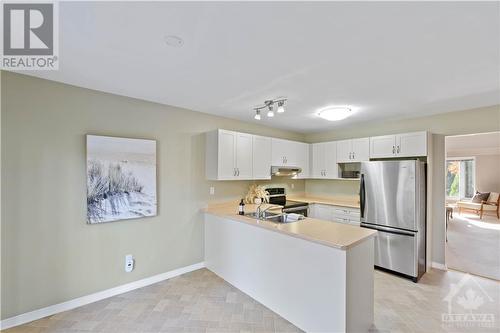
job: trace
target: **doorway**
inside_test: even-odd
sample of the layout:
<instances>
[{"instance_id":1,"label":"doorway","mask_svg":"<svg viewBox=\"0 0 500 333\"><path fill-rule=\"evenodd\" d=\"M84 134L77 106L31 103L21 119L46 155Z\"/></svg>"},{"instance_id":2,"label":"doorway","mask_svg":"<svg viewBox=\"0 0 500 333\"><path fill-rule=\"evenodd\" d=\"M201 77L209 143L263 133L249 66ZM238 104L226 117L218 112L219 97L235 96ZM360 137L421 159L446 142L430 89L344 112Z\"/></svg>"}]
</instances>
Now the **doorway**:
<instances>
[{"instance_id":1,"label":"doorway","mask_svg":"<svg viewBox=\"0 0 500 333\"><path fill-rule=\"evenodd\" d=\"M457 270L493 279L500 280L500 217L499 213L500 173L500 132L492 132L469 135L449 136L445 138L446 167L446 188L445 192L446 212L446 264L448 268Z\"/></svg>"}]
</instances>

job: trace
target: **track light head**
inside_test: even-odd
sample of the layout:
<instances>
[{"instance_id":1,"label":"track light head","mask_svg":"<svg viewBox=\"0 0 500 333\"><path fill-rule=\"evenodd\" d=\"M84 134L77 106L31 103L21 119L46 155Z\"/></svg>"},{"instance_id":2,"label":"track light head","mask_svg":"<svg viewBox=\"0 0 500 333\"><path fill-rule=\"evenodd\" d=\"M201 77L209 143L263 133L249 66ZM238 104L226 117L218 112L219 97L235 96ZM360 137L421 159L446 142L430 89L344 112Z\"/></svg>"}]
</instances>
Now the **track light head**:
<instances>
[{"instance_id":1,"label":"track light head","mask_svg":"<svg viewBox=\"0 0 500 333\"><path fill-rule=\"evenodd\" d=\"M284 104L284 100L280 101L279 100L278 105L277 112L280 113L284 113L285 111Z\"/></svg>"},{"instance_id":2,"label":"track light head","mask_svg":"<svg viewBox=\"0 0 500 333\"><path fill-rule=\"evenodd\" d=\"M259 120L261 120L261 117L260 110L256 109L256 113L254 117L254 119Z\"/></svg>"}]
</instances>

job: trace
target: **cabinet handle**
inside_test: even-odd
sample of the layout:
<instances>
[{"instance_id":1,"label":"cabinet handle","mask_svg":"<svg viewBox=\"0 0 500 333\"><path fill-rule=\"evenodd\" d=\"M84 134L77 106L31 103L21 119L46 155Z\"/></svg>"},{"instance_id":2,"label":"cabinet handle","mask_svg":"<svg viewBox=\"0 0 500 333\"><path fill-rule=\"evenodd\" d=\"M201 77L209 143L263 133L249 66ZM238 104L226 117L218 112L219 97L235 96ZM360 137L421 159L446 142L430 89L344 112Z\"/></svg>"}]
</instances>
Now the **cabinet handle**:
<instances>
[{"instance_id":1,"label":"cabinet handle","mask_svg":"<svg viewBox=\"0 0 500 333\"><path fill-rule=\"evenodd\" d=\"M395 154L395 146L393 145L392 153Z\"/></svg>"},{"instance_id":2,"label":"cabinet handle","mask_svg":"<svg viewBox=\"0 0 500 333\"><path fill-rule=\"evenodd\" d=\"M233 176L236 176L236 168L234 168L233 171Z\"/></svg>"},{"instance_id":3,"label":"cabinet handle","mask_svg":"<svg viewBox=\"0 0 500 333\"><path fill-rule=\"evenodd\" d=\"M352 154L353 158L352 158L354 161L355 157L355 153L353 152Z\"/></svg>"},{"instance_id":4,"label":"cabinet handle","mask_svg":"<svg viewBox=\"0 0 500 333\"><path fill-rule=\"evenodd\" d=\"M239 172L240 174L239 169L239 168L236 169L237 173L237 176L239 176Z\"/></svg>"},{"instance_id":5,"label":"cabinet handle","mask_svg":"<svg viewBox=\"0 0 500 333\"><path fill-rule=\"evenodd\" d=\"M397 152L399 155L400 151L400 147L398 144L397 148Z\"/></svg>"}]
</instances>

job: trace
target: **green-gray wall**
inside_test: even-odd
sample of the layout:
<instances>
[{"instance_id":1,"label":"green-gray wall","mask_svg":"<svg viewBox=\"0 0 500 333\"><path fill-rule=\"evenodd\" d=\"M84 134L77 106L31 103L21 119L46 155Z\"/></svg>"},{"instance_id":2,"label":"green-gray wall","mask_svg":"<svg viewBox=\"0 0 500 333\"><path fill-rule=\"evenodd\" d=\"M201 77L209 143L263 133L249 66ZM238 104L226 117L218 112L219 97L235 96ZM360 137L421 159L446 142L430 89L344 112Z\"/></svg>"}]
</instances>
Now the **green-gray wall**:
<instances>
[{"instance_id":1,"label":"green-gray wall","mask_svg":"<svg viewBox=\"0 0 500 333\"><path fill-rule=\"evenodd\" d=\"M210 182L204 179L204 132L221 128L304 141L304 135L186 110L80 88L3 71L1 88L2 102L1 126L2 194L1 318L5 319L26 312L203 261L203 226L200 210L208 201L242 198L251 182L245 181ZM158 178L159 216L150 218L121 221L97 225L86 225L86 172L85 137L87 133L128 137L158 139ZM304 192L304 181L274 179L263 184L281 183L291 191ZM131 273L124 273L124 258L125 254L134 254L137 268ZM215 186L215 196L209 196L209 186ZM293 182L295 189L289 188Z\"/></svg>"}]
</instances>

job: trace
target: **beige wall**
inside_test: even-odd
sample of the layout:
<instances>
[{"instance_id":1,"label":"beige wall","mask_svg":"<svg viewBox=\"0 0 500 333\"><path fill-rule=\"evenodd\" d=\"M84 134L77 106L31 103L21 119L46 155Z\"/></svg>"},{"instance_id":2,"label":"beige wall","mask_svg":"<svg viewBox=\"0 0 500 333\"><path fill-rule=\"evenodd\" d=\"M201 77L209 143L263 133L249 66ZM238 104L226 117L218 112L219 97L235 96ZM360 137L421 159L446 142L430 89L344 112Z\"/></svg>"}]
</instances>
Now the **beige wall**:
<instances>
[{"instance_id":1,"label":"beige wall","mask_svg":"<svg viewBox=\"0 0 500 333\"><path fill-rule=\"evenodd\" d=\"M500 193L500 155L483 155L479 156L476 156L476 187L478 191L485 192L495 192Z\"/></svg>"},{"instance_id":2,"label":"beige wall","mask_svg":"<svg viewBox=\"0 0 500 333\"><path fill-rule=\"evenodd\" d=\"M203 261L203 226L199 209L211 200L237 199L243 196L251 182L245 181L210 182L204 178L204 131L221 128L291 139L304 140L303 135L143 101L94 91L11 73L3 71L1 88L2 102L1 126L2 186L2 253L1 280L2 300L1 319L5 318L171 270ZM86 225L86 174L85 137L87 133L128 137L158 139L158 179L159 213L157 217L92 225ZM264 184L283 184L288 187L293 183L297 192L304 192L304 181L275 179ZM128 253L136 257L136 269L131 273L124 273L124 257ZM215 196L209 196L209 188L215 186Z\"/></svg>"},{"instance_id":3,"label":"beige wall","mask_svg":"<svg viewBox=\"0 0 500 333\"><path fill-rule=\"evenodd\" d=\"M390 120L357 125L342 129L310 134L306 135L306 140L310 143L350 138L366 137L373 136L425 130L433 133L433 140L431 152L432 165L428 168L432 171L432 188L430 192L432 204L429 235L432 235L430 247L432 261L441 264L445 264L445 223L444 204L445 182L444 165L445 155L445 136L453 135L492 132L500 130L500 105L489 107L441 114L410 119ZM316 181L306 180L306 189L309 194L356 195L358 191L358 184L347 185L334 180L326 181Z\"/></svg>"}]
</instances>

